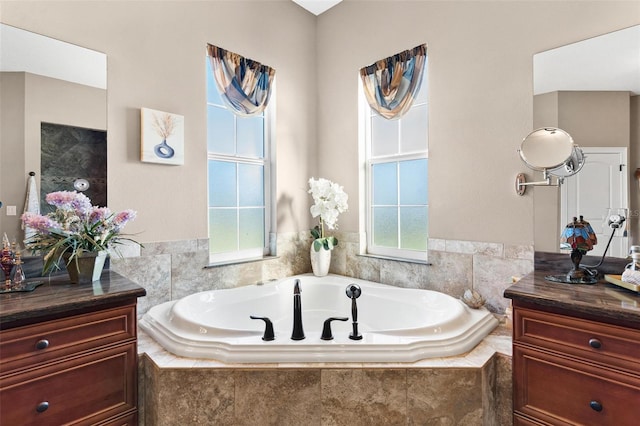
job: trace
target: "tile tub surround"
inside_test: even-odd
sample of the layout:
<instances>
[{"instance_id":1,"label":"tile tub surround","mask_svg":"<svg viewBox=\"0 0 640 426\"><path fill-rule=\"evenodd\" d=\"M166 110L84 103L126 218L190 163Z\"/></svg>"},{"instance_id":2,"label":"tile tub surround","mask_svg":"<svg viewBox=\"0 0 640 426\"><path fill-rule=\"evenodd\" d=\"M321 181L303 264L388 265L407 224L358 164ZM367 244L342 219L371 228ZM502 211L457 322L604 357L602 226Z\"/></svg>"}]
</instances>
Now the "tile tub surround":
<instances>
[{"instance_id":1,"label":"tile tub surround","mask_svg":"<svg viewBox=\"0 0 640 426\"><path fill-rule=\"evenodd\" d=\"M400 425L427 424L511 425L511 341L509 328L503 326L498 328L473 350L461 356L425 360L413 363L360 363L226 364L211 360L183 358L168 353L144 333L139 333L140 373L139 388L141 415L140 423L148 426L163 425L254 425L350 425L395 424Z\"/></svg>"},{"instance_id":2,"label":"tile tub surround","mask_svg":"<svg viewBox=\"0 0 640 426\"><path fill-rule=\"evenodd\" d=\"M503 297L503 291L512 284L512 277L522 277L533 270L534 251L532 246L518 246L495 243L461 241L438 239L429 239L429 264L400 261L360 255L361 234L336 232L336 236L340 242L333 252L330 272L336 274L404 287L431 289L459 298L466 289L472 286L487 299L487 308L496 313L504 313L509 301ZM309 247L311 242L308 231L293 233L282 233L271 237L277 256L266 260L205 268L208 263L208 239L202 239L144 243L144 248L126 253L124 258L112 257L111 269L125 276L147 290L147 296L139 300L138 309L139 318L152 306L204 290L229 288L310 272Z\"/></svg>"}]
</instances>

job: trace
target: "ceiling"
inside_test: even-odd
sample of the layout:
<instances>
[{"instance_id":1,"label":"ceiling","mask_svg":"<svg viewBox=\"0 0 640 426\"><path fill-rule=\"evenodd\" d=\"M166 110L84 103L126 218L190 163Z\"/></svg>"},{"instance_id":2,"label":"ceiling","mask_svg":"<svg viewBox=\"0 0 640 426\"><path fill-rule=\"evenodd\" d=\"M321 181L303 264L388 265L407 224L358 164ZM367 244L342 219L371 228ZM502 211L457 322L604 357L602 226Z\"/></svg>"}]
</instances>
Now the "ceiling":
<instances>
[{"instance_id":1,"label":"ceiling","mask_svg":"<svg viewBox=\"0 0 640 426\"><path fill-rule=\"evenodd\" d=\"M307 10L317 16L334 6L341 2L343 0L291 0Z\"/></svg>"},{"instance_id":2,"label":"ceiling","mask_svg":"<svg viewBox=\"0 0 640 426\"><path fill-rule=\"evenodd\" d=\"M631 27L575 43L547 51L534 55L534 94L538 94L561 90L582 91L629 91L636 95L640 95L640 25Z\"/></svg>"}]
</instances>

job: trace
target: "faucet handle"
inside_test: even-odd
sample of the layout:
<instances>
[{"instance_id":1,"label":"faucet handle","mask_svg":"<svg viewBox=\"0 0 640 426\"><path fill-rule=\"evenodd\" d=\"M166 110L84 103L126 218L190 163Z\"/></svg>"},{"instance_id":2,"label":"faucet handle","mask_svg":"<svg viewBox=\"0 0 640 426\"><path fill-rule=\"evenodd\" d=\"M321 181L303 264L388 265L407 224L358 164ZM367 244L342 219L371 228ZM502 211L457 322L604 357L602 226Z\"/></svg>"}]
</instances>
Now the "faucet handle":
<instances>
[{"instance_id":1,"label":"faucet handle","mask_svg":"<svg viewBox=\"0 0 640 426\"><path fill-rule=\"evenodd\" d=\"M361 288L357 284L353 283L347 285L346 290L346 294L348 298L353 299L359 298L362 292Z\"/></svg>"},{"instance_id":2,"label":"faucet handle","mask_svg":"<svg viewBox=\"0 0 640 426\"><path fill-rule=\"evenodd\" d=\"M263 320L265 323L265 329L264 334L262 338L262 340L267 341L271 341L275 339L273 325L271 321L268 317L259 317L251 315L250 318L253 319Z\"/></svg>"},{"instance_id":3,"label":"faucet handle","mask_svg":"<svg viewBox=\"0 0 640 426\"><path fill-rule=\"evenodd\" d=\"M322 340L332 340L333 338L331 327L331 321L337 320L340 321L346 321L349 319L346 317L330 317L324 321L323 329L321 337Z\"/></svg>"}]
</instances>

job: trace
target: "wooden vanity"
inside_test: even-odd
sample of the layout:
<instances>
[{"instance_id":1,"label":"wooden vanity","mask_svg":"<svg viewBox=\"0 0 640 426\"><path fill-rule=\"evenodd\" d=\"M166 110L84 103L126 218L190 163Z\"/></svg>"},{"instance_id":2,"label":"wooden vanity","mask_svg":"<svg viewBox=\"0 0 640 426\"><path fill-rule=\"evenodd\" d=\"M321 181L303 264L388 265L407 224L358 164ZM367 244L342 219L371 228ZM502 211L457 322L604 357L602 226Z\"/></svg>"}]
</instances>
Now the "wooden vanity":
<instances>
[{"instance_id":1,"label":"wooden vanity","mask_svg":"<svg viewBox=\"0 0 640 426\"><path fill-rule=\"evenodd\" d=\"M31 293L0 294L0 425L54 424L111 425L137 425L137 351L136 308L137 298L145 295L146 291L121 275L105 270L99 281L89 284L70 284L66 275L40 278L46 282Z\"/></svg>"},{"instance_id":2,"label":"wooden vanity","mask_svg":"<svg viewBox=\"0 0 640 426\"><path fill-rule=\"evenodd\" d=\"M640 295L602 281L592 285L583 285L556 283L545 280L545 276L555 274L563 269L548 270L538 269L504 291L504 296L513 300L513 425L637 425L640 420Z\"/></svg>"}]
</instances>

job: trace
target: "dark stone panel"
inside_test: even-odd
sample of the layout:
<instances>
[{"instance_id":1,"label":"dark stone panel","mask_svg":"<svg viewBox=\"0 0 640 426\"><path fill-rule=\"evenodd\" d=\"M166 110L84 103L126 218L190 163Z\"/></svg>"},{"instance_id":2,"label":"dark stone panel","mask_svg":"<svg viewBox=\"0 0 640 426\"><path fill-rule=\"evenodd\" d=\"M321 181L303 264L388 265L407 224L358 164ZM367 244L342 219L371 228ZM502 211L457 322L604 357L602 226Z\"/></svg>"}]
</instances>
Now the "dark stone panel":
<instances>
[{"instance_id":1,"label":"dark stone panel","mask_svg":"<svg viewBox=\"0 0 640 426\"><path fill-rule=\"evenodd\" d=\"M84 192L92 201L92 205L106 206L107 198L107 131L97 130L51 123L41 123L41 210L43 214L52 211L52 207L45 203L45 197L47 193L64 190L69 191L74 190L74 183L78 178L86 179L89 183L89 188Z\"/></svg>"}]
</instances>

